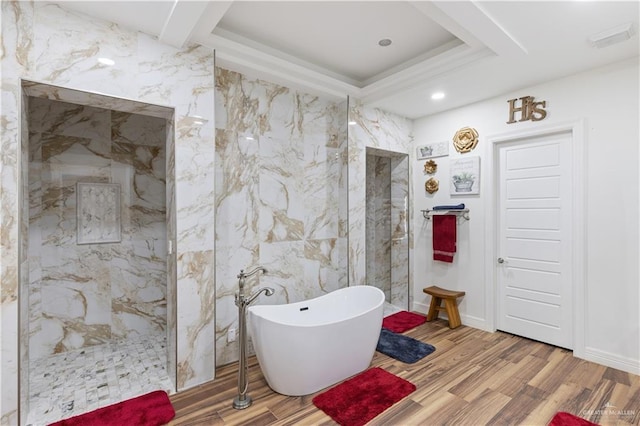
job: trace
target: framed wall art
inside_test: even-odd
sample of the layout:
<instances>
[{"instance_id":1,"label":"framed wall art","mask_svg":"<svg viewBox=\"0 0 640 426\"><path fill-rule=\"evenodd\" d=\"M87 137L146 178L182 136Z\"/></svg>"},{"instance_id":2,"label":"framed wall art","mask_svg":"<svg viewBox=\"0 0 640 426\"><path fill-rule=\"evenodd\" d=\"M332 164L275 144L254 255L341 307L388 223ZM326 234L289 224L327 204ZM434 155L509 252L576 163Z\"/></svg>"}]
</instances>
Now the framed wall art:
<instances>
[{"instance_id":1,"label":"framed wall art","mask_svg":"<svg viewBox=\"0 0 640 426\"><path fill-rule=\"evenodd\" d=\"M77 182L77 244L92 244L121 242L121 237L120 188L120 184L100 183L85 183Z\"/></svg>"},{"instance_id":2,"label":"framed wall art","mask_svg":"<svg viewBox=\"0 0 640 426\"><path fill-rule=\"evenodd\" d=\"M421 145L417 146L417 159L420 160L431 158L446 156L449 154L449 143L445 141L441 142Z\"/></svg>"},{"instance_id":3,"label":"framed wall art","mask_svg":"<svg viewBox=\"0 0 640 426\"><path fill-rule=\"evenodd\" d=\"M477 157L464 157L450 161L450 195L470 195L479 194L480 182L480 157L476 156Z\"/></svg>"}]
</instances>

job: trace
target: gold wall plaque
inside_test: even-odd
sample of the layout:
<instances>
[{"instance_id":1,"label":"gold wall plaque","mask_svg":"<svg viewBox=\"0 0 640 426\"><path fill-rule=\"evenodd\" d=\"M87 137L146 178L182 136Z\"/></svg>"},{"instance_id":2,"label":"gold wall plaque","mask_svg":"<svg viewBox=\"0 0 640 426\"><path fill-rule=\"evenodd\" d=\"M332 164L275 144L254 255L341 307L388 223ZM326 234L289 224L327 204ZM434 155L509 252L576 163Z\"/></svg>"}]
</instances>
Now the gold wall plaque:
<instances>
[{"instance_id":1,"label":"gold wall plaque","mask_svg":"<svg viewBox=\"0 0 640 426\"><path fill-rule=\"evenodd\" d=\"M437 170L437 164L435 161L431 160L425 162L424 168L424 172L428 174L434 174Z\"/></svg>"},{"instance_id":2,"label":"gold wall plaque","mask_svg":"<svg viewBox=\"0 0 640 426\"><path fill-rule=\"evenodd\" d=\"M455 134L453 138L453 144L457 151L461 153L469 152L475 148L478 142L478 132L473 128L465 127L458 130Z\"/></svg>"},{"instance_id":3,"label":"gold wall plaque","mask_svg":"<svg viewBox=\"0 0 640 426\"><path fill-rule=\"evenodd\" d=\"M425 182L425 189L428 193L432 194L439 190L439 181L433 177L432 177Z\"/></svg>"},{"instance_id":4,"label":"gold wall plaque","mask_svg":"<svg viewBox=\"0 0 640 426\"><path fill-rule=\"evenodd\" d=\"M507 101L509 104L509 121L505 122L509 124L531 120L532 121L538 121L542 120L546 117L547 113L545 109L546 105L546 101L535 102L533 96L526 96L524 97L511 99ZM516 120L515 114L519 112L521 116L520 120ZM516 103L519 99L521 103L521 106L517 108Z\"/></svg>"}]
</instances>

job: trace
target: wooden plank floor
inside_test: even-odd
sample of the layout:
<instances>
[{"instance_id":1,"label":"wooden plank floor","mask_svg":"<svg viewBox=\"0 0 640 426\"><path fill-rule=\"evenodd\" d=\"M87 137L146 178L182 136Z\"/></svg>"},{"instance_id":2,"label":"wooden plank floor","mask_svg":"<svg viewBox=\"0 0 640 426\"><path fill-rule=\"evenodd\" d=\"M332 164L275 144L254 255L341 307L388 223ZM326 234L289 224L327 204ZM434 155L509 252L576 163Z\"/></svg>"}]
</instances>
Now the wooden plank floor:
<instances>
[{"instance_id":1,"label":"wooden plank floor","mask_svg":"<svg viewBox=\"0 0 640 426\"><path fill-rule=\"evenodd\" d=\"M573 357L570 351L500 332L490 333L463 326L451 331L444 320L437 320L403 333L436 346L436 351L414 364L406 364L376 352L372 363L415 384L417 390L371 421L371 425L546 425L557 411L566 411L603 425L640 425L640 377ZM255 357L249 359L249 394L255 402L248 409L237 411L230 406L237 392L237 363L218 368L215 381L170 396L177 415L170 425L331 425L336 424L312 403L313 396L288 397L275 393L268 387Z\"/></svg>"}]
</instances>

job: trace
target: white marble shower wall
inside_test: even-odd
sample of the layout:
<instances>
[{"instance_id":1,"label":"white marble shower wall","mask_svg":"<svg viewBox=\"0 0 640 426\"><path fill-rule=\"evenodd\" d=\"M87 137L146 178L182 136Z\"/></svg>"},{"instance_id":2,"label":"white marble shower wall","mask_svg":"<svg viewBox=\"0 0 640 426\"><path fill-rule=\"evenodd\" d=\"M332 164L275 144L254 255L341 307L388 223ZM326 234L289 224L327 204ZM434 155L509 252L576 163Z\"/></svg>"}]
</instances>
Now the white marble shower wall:
<instances>
[{"instance_id":1,"label":"white marble shower wall","mask_svg":"<svg viewBox=\"0 0 640 426\"><path fill-rule=\"evenodd\" d=\"M238 312L234 304L234 294L237 290L239 270L263 265L269 273L247 280L247 292L262 286L274 287L275 296L261 296L257 303L280 304L313 298L347 285L346 222L346 181L347 103L327 100L264 81L249 78L239 73L220 68L216 68L216 323L216 352L217 366L237 360L237 342L227 342L227 331L237 327Z\"/></svg>"},{"instance_id":2,"label":"white marble shower wall","mask_svg":"<svg viewBox=\"0 0 640 426\"><path fill-rule=\"evenodd\" d=\"M395 155L390 158L391 180L391 206L390 210L391 222L391 294L390 303L399 308L410 310L409 299L410 282L409 275L409 257L410 253L409 246L409 223L408 219L409 209L409 155Z\"/></svg>"},{"instance_id":3,"label":"white marble shower wall","mask_svg":"<svg viewBox=\"0 0 640 426\"><path fill-rule=\"evenodd\" d=\"M348 140L348 205L349 227L348 231L349 275L349 285L363 285L367 283L367 248L366 223L367 219L366 156L368 148L380 150L393 158L397 156L399 165L392 164L391 169L397 171L392 173L392 186L403 189L398 193L392 191L392 236L396 231L403 232L402 218L404 207L399 207L408 202L407 209L411 212L412 189L408 184L408 178L411 168L408 157L413 141L411 120L371 107L356 101L349 108L349 121L354 124L349 126ZM392 260L392 265L398 265L392 273L391 280L399 282L404 281L412 288L411 278L408 273L412 257L413 238L411 229L407 229L408 237L398 241L407 248L398 249L399 255ZM409 304L412 296L406 294L404 286L398 286L397 303L402 303L402 307L411 306L405 303L403 298L409 297ZM392 291L392 301L394 296Z\"/></svg>"},{"instance_id":4,"label":"white marble shower wall","mask_svg":"<svg viewBox=\"0 0 640 426\"><path fill-rule=\"evenodd\" d=\"M408 309L409 274L408 276L409 258L408 198L409 194L408 179L408 155L371 148L367 148L366 162L366 284L378 287L385 292L386 300L398 308Z\"/></svg>"},{"instance_id":5,"label":"white marble shower wall","mask_svg":"<svg viewBox=\"0 0 640 426\"><path fill-rule=\"evenodd\" d=\"M214 54L212 49L196 46L177 49L159 42L151 36L130 31L111 23L66 10L58 5L43 2L3 1L1 7L2 33L0 145L0 230L0 325L2 334L0 368L2 379L0 393L0 424L17 424L19 335L22 343L29 338L29 327L18 328L19 309L27 301L19 296L27 290L19 291L18 272L28 277L26 253L19 254L19 230L28 228L20 212L21 170L20 139L25 111L21 112L23 80L27 80L89 92L98 92L111 97L112 104L105 108L123 111L119 99L170 107L175 113L167 130L175 139L176 153L168 152L168 171L175 165L175 210L167 212L170 222L175 219L175 235L174 254L176 265L169 275L175 277L177 294L167 296L177 301L176 311L168 316L168 329L175 326L177 343L174 359L169 361L177 371L177 388L184 389L214 378L213 308L214 304L214 153ZM210 121L196 128L188 116L203 116ZM98 64L99 57L109 57L115 61L114 67Z\"/></svg>"},{"instance_id":6,"label":"white marble shower wall","mask_svg":"<svg viewBox=\"0 0 640 426\"><path fill-rule=\"evenodd\" d=\"M391 232L391 158L367 153L366 158L366 268L366 284L377 287L384 291L386 300L391 302L391 249L392 245Z\"/></svg>"},{"instance_id":7,"label":"white marble shower wall","mask_svg":"<svg viewBox=\"0 0 640 426\"><path fill-rule=\"evenodd\" d=\"M30 200L29 247L30 276L29 291L29 356L31 360L52 354L141 335L164 339L166 330L166 296L167 288L165 171L166 161L166 120L158 118L32 97L29 101L29 196ZM112 183L119 184L121 241L107 243L79 244L77 220L77 183Z\"/></svg>"}]
</instances>

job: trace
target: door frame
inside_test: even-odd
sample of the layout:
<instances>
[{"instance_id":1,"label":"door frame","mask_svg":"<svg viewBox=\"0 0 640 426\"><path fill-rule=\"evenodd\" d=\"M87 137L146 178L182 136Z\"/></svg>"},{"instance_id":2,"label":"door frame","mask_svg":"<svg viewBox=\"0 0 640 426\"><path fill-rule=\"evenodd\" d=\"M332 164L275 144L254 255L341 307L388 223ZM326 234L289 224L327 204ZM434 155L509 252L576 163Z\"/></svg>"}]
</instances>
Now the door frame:
<instances>
[{"instance_id":1,"label":"door frame","mask_svg":"<svg viewBox=\"0 0 640 426\"><path fill-rule=\"evenodd\" d=\"M571 138L570 147L572 163L571 180L573 209L572 216L572 253L571 266L572 270L573 336L573 347L574 357L585 358L585 342L586 269L586 180L586 123L582 118L572 121L543 125L536 124L535 127L487 136L486 153L486 169L490 174L483 192L489 196L485 206L485 233L488 245L485 260L485 301L486 323L489 331L495 332L497 328L498 292L496 267L497 268L498 227L499 149L503 144L529 138L545 136L556 133L569 133Z\"/></svg>"}]
</instances>

